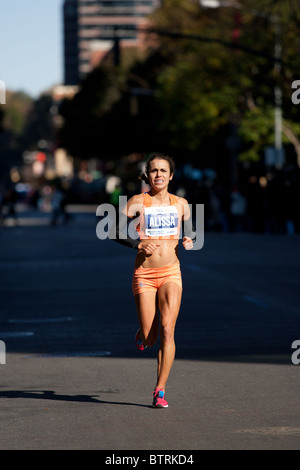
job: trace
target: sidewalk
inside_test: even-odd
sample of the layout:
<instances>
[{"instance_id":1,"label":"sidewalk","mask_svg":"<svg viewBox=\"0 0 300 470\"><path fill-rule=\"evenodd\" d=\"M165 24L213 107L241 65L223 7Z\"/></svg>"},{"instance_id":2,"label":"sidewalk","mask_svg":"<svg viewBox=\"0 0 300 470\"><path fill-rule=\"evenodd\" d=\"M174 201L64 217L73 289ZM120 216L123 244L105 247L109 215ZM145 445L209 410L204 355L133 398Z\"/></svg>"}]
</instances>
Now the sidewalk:
<instances>
[{"instance_id":1,"label":"sidewalk","mask_svg":"<svg viewBox=\"0 0 300 470\"><path fill-rule=\"evenodd\" d=\"M29 208L23 204L17 204L16 210L17 218L8 217L4 223L4 228L14 228L15 226L24 227L45 226L49 226L51 221L51 211L44 211L36 210ZM96 211L97 207L96 205L78 204L70 204L66 206L66 212L71 215L72 219L72 223L77 225L77 224L86 222L93 214L96 218Z\"/></svg>"}]
</instances>

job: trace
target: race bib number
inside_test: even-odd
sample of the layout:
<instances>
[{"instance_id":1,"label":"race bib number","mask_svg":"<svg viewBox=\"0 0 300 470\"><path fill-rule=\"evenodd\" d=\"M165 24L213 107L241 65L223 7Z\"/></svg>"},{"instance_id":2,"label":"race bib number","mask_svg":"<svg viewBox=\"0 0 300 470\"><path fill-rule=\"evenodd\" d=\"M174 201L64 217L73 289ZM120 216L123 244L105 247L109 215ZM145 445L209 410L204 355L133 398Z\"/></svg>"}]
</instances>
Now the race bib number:
<instances>
[{"instance_id":1,"label":"race bib number","mask_svg":"<svg viewBox=\"0 0 300 470\"><path fill-rule=\"evenodd\" d=\"M176 235L178 232L178 214L176 206L159 207L155 207L151 206L144 209L145 223L145 235L150 237L159 236L167 236Z\"/></svg>"}]
</instances>

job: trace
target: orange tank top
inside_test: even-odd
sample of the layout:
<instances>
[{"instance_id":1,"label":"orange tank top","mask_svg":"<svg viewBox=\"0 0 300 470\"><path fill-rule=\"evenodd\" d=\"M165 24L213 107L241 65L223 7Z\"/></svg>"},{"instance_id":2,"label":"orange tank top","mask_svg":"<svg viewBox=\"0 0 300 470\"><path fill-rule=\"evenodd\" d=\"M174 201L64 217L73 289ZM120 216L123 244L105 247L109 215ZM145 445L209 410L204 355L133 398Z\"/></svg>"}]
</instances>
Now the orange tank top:
<instances>
[{"instance_id":1,"label":"orange tank top","mask_svg":"<svg viewBox=\"0 0 300 470\"><path fill-rule=\"evenodd\" d=\"M180 230L179 226L178 201L177 197L175 195L168 193L170 201L170 206L160 206L152 205L151 197L148 192L143 194L143 207L140 215L138 219L139 223L136 227L140 240L145 239L179 239L179 234Z\"/></svg>"}]
</instances>

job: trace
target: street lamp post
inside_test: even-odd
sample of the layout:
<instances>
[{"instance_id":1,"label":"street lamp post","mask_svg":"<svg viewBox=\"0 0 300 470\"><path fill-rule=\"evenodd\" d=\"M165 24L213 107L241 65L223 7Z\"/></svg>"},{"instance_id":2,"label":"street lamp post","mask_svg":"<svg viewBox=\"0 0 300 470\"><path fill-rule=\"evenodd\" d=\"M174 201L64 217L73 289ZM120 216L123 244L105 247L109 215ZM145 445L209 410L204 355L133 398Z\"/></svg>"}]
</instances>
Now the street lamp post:
<instances>
[{"instance_id":1,"label":"street lamp post","mask_svg":"<svg viewBox=\"0 0 300 470\"><path fill-rule=\"evenodd\" d=\"M282 92L279 85L275 83L274 90L274 138L275 160L277 163L277 167L281 167L283 162L282 133ZM248 10L252 15L269 20L274 26L274 32L275 36L274 43L274 69L277 75L281 70L281 30L279 20L276 16L266 14L266 13L251 9L252 10ZM228 7L242 10L245 8L236 1L206 0L198 0L201 7L208 8L213 8Z\"/></svg>"}]
</instances>

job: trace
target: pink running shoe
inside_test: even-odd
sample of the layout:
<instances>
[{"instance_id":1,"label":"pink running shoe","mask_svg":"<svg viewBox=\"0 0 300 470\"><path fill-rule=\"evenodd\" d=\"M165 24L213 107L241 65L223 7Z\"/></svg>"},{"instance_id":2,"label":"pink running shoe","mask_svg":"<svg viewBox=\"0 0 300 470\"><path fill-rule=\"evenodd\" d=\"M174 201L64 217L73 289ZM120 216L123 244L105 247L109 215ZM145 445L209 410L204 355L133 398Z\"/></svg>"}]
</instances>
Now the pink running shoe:
<instances>
[{"instance_id":1,"label":"pink running shoe","mask_svg":"<svg viewBox=\"0 0 300 470\"><path fill-rule=\"evenodd\" d=\"M153 402L152 406L155 408L167 408L168 406L168 402L164 399L165 393L163 390L163 389L155 389L155 391L153 393Z\"/></svg>"},{"instance_id":2,"label":"pink running shoe","mask_svg":"<svg viewBox=\"0 0 300 470\"><path fill-rule=\"evenodd\" d=\"M138 349L141 351L145 350L147 347L142 341L140 337L140 329L139 329L136 334L135 338L135 342Z\"/></svg>"}]
</instances>

